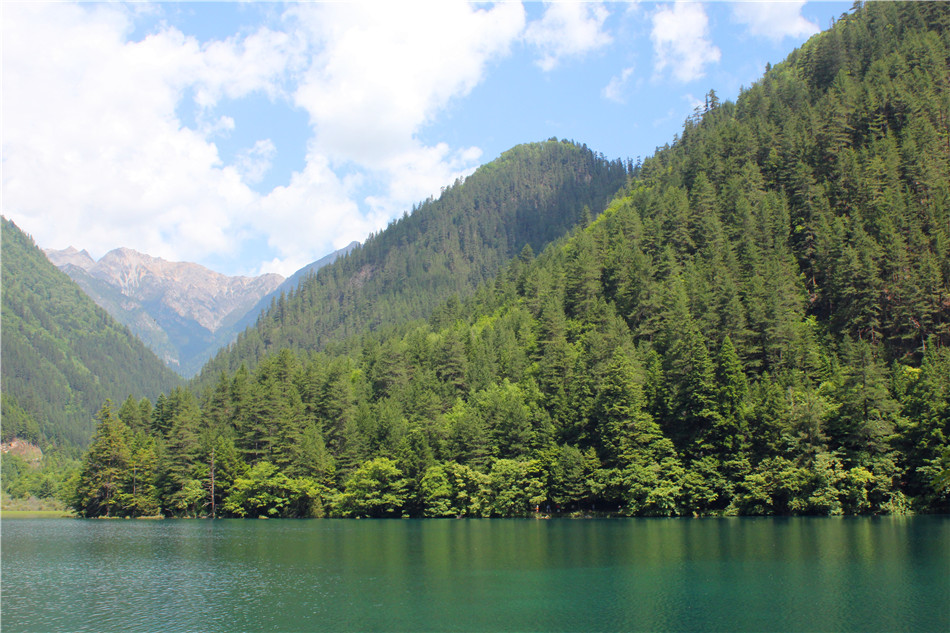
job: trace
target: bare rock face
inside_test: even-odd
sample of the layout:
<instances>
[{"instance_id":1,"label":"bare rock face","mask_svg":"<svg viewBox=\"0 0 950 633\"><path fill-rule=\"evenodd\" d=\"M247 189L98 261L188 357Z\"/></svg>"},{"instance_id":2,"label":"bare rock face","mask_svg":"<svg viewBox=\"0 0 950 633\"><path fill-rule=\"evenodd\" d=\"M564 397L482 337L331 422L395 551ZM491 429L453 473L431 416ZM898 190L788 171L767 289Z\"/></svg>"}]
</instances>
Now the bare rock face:
<instances>
[{"instance_id":1,"label":"bare rock face","mask_svg":"<svg viewBox=\"0 0 950 633\"><path fill-rule=\"evenodd\" d=\"M283 276L268 274L257 277L231 277L212 271L195 263L169 262L124 247L109 252L88 271L94 276L118 288L122 294L146 304L160 304L184 318L193 320L213 334L238 311L240 316L283 282Z\"/></svg>"},{"instance_id":2,"label":"bare rock face","mask_svg":"<svg viewBox=\"0 0 950 633\"><path fill-rule=\"evenodd\" d=\"M236 335L231 327L239 321L264 297L274 291L285 280L280 275L270 274L254 277L229 277L193 263L170 262L125 248L112 250L97 262L86 252L71 247L63 250L46 249L47 258L77 282L97 303L130 329L171 366L186 376L193 374L207 358Z\"/></svg>"},{"instance_id":3,"label":"bare rock face","mask_svg":"<svg viewBox=\"0 0 950 633\"><path fill-rule=\"evenodd\" d=\"M53 264L60 268L67 264L72 265L87 271L95 266L96 262L86 250L79 251L72 247L61 250L46 250L47 257L51 260Z\"/></svg>"},{"instance_id":4,"label":"bare rock face","mask_svg":"<svg viewBox=\"0 0 950 633\"><path fill-rule=\"evenodd\" d=\"M16 455L24 459L28 464L34 468L38 468L40 464L43 454L41 449L37 446L29 442L15 438L8 443L6 442L0 443L0 453Z\"/></svg>"}]
</instances>

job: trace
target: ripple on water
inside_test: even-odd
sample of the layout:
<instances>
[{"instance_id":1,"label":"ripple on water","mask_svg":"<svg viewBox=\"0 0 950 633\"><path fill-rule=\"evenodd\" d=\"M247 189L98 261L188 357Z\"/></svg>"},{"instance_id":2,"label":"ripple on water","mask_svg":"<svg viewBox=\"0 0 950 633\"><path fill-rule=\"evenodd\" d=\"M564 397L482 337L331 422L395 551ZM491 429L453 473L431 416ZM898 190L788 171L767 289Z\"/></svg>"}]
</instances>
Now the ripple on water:
<instances>
[{"instance_id":1,"label":"ripple on water","mask_svg":"<svg viewBox=\"0 0 950 633\"><path fill-rule=\"evenodd\" d=\"M448 631L573 630L950 630L950 520L934 516L898 521L868 519L549 521L98 521L7 520L2 523L2 624L4 633L24 631L156 631L443 630Z\"/></svg>"}]
</instances>

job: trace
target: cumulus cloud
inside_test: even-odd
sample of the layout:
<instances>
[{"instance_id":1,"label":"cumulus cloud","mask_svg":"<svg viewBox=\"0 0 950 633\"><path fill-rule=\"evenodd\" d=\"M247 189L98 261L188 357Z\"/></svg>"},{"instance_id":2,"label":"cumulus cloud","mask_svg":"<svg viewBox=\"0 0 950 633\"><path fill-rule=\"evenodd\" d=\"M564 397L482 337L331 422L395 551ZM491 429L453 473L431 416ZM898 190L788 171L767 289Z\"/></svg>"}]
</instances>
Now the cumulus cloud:
<instances>
[{"instance_id":1,"label":"cumulus cloud","mask_svg":"<svg viewBox=\"0 0 950 633\"><path fill-rule=\"evenodd\" d=\"M270 139L264 139L256 142L254 146L239 153L236 160L236 167L245 182L253 184L260 183L271 167L273 159L277 152L276 147Z\"/></svg>"},{"instance_id":2,"label":"cumulus cloud","mask_svg":"<svg viewBox=\"0 0 950 633\"><path fill-rule=\"evenodd\" d=\"M305 168L293 175L288 185L277 187L262 199L259 211L249 222L252 234L267 236L268 244L279 254L256 272L278 272L287 276L322 255L356 240L362 241L372 231L385 223L386 218L371 214L363 214L354 200L354 181L339 177L331 168L328 159L311 148Z\"/></svg>"},{"instance_id":3,"label":"cumulus cloud","mask_svg":"<svg viewBox=\"0 0 950 633\"><path fill-rule=\"evenodd\" d=\"M287 95L284 81L290 71L297 70L304 62L305 41L296 34L262 28L244 37L233 36L222 41L211 41L202 47L200 64L195 77L197 89L195 99L200 106L211 107L223 96L232 100L260 90L272 99Z\"/></svg>"},{"instance_id":4,"label":"cumulus cloud","mask_svg":"<svg viewBox=\"0 0 950 633\"><path fill-rule=\"evenodd\" d=\"M633 75L634 67L627 67L622 70L621 74L613 77L602 91L602 95L607 99L621 104L625 103L625 99L623 95L623 90L630 77Z\"/></svg>"},{"instance_id":5,"label":"cumulus cloud","mask_svg":"<svg viewBox=\"0 0 950 633\"><path fill-rule=\"evenodd\" d=\"M337 161L354 161L369 167L381 166L412 146L413 135L453 99L466 95L483 79L488 62L507 53L510 45L524 27L524 12L520 4L502 4L489 9L477 9L466 3L441 2L433 3L306 4L297 6L291 11L310 39L312 60L295 93L296 104L309 112L318 148Z\"/></svg>"},{"instance_id":6,"label":"cumulus cloud","mask_svg":"<svg viewBox=\"0 0 950 633\"><path fill-rule=\"evenodd\" d=\"M703 4L688 2L677 2L673 5L660 8L653 15L651 37L655 54L655 68L658 73L669 68L675 78L683 83L704 77L706 65L718 63L721 57L721 50L709 41L708 19Z\"/></svg>"},{"instance_id":7,"label":"cumulus cloud","mask_svg":"<svg viewBox=\"0 0 950 633\"><path fill-rule=\"evenodd\" d=\"M3 210L46 247L79 246L99 255L116 246L127 246L172 260L235 257L252 241L269 243L272 256L267 269L286 274L340 246L383 227L390 218L474 168L481 150L421 143L418 133L455 99L466 96L483 79L490 62L506 55L525 30L525 15L521 4L501 4L486 8L464 3L291 4L276 26L203 43L160 21L144 39L131 39L141 13L135 6L49 3L16 3L4 8ZM309 113L310 125L306 164L283 186L261 195L248 186L261 181L276 156L273 142L264 138L226 163L215 144L242 124L214 109L224 99L237 99L255 93L291 102ZM177 110L190 99L198 106L193 127L182 124Z\"/></svg>"},{"instance_id":8,"label":"cumulus cloud","mask_svg":"<svg viewBox=\"0 0 950 633\"><path fill-rule=\"evenodd\" d=\"M444 142L431 147L421 144L417 144L392 157L385 166L386 173L391 175L391 183L384 196L371 196L366 199L368 206L378 214L385 217L393 217L413 204L439 192L441 188L449 185L458 178L470 174L482 154L479 148L471 147L453 151Z\"/></svg>"},{"instance_id":9,"label":"cumulus cloud","mask_svg":"<svg viewBox=\"0 0 950 633\"><path fill-rule=\"evenodd\" d=\"M733 5L733 16L736 21L747 26L750 33L755 36L765 37L776 41L789 37L808 37L820 31L819 26L803 17L800 12L805 4L804 0L790 1L758 2L740 2Z\"/></svg>"},{"instance_id":10,"label":"cumulus cloud","mask_svg":"<svg viewBox=\"0 0 950 633\"><path fill-rule=\"evenodd\" d=\"M484 77L489 62L507 54L524 28L524 11L520 4L502 4L483 10L467 3L438 3L330 4L296 5L288 16L309 42L309 60L294 94L295 104L309 112L312 133L307 177L295 178L289 189L299 188L306 183L335 181L333 199L319 201L321 215L332 208L350 214L342 220L334 248L365 236L422 199L439 192L440 187L472 171L482 152L475 147L453 151L444 144L428 147L417 138L421 129L457 98L467 95ZM360 185L372 181L379 190L359 200ZM288 189L271 193L266 202L295 195ZM296 258L290 247L280 246L289 261ZM301 239L293 230L280 241ZM326 194L311 186L312 195L325 199ZM334 173L353 173L357 174L341 180Z\"/></svg>"},{"instance_id":11,"label":"cumulus cloud","mask_svg":"<svg viewBox=\"0 0 950 633\"><path fill-rule=\"evenodd\" d=\"M133 25L129 11L110 5L79 6L70 4L16 3L4 8L4 97L3 177L4 213L18 220L43 246L62 247L83 239L79 245L99 254L117 246L130 246L170 259L195 258L208 252L226 252L233 246L227 232L236 219L225 209L239 212L254 203L254 196L235 169L222 164L215 145L200 132L180 126L174 110L186 85L211 85L208 76L214 65L205 60L198 42L173 29L164 29L137 42L127 41Z\"/></svg>"},{"instance_id":12,"label":"cumulus cloud","mask_svg":"<svg viewBox=\"0 0 950 633\"><path fill-rule=\"evenodd\" d=\"M600 3L560 2L547 5L542 20L533 22L526 28L524 38L530 44L538 48L541 56L537 61L538 66L545 71L554 70L563 58L582 55L609 45L613 39L604 30L604 23L608 15L607 9Z\"/></svg>"}]
</instances>

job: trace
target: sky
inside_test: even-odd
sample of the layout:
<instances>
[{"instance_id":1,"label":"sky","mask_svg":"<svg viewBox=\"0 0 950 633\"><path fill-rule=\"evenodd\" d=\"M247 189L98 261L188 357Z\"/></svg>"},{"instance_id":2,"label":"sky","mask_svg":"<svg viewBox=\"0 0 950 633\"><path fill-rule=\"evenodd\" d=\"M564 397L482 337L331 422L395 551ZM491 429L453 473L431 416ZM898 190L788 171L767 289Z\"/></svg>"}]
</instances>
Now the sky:
<instances>
[{"instance_id":1,"label":"sky","mask_svg":"<svg viewBox=\"0 0 950 633\"><path fill-rule=\"evenodd\" d=\"M578 3L332 2L85 3L4 0L0 7L2 35L2 112L2 212L44 248L84 248L95 258L123 246L171 261L193 261L228 275L289 274L354 240L361 241L422 201L516 145L554 138L574 140L611 159L635 160L672 141L711 89L723 100L733 100L761 77L767 63L775 64L851 8L851 2L678 2Z\"/></svg>"}]
</instances>

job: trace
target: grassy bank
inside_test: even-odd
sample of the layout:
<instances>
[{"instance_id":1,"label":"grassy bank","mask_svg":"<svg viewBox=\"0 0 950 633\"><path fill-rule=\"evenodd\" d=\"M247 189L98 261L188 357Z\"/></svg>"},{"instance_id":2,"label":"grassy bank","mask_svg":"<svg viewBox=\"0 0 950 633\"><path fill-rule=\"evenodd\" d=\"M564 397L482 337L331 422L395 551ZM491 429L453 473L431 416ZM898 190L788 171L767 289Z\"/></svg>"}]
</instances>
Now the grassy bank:
<instances>
[{"instance_id":1,"label":"grassy bank","mask_svg":"<svg viewBox=\"0 0 950 633\"><path fill-rule=\"evenodd\" d=\"M0 518L49 518L74 517L75 513L60 500L52 498L39 499L31 496L26 498L14 498L5 492L0 495Z\"/></svg>"},{"instance_id":2,"label":"grassy bank","mask_svg":"<svg viewBox=\"0 0 950 633\"><path fill-rule=\"evenodd\" d=\"M0 520L11 519L60 518L74 518L76 515L70 510L14 510L0 509Z\"/></svg>"}]
</instances>

